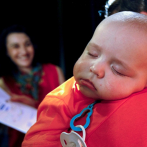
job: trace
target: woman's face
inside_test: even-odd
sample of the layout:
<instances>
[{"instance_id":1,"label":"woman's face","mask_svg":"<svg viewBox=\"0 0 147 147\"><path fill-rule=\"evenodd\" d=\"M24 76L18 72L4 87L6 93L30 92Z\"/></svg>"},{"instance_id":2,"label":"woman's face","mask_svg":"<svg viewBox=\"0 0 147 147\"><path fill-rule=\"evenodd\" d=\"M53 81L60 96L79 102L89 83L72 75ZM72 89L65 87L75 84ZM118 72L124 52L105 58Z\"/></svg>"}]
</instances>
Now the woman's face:
<instances>
[{"instance_id":1,"label":"woman's face","mask_svg":"<svg viewBox=\"0 0 147 147\"><path fill-rule=\"evenodd\" d=\"M23 71L23 69L30 69L32 65L32 63L34 56L34 48L31 41L30 42L30 38L24 33L11 33L7 36L6 40L6 43L7 53L10 58L18 68L19 69Z\"/></svg>"}]
</instances>

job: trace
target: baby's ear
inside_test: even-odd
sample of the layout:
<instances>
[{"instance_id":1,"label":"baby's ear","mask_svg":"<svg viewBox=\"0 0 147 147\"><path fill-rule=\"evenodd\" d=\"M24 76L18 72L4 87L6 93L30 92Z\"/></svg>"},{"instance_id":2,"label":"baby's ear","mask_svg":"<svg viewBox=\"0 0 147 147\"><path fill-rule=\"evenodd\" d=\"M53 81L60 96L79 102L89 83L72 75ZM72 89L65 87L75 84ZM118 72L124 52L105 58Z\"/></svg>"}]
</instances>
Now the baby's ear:
<instances>
[{"instance_id":1,"label":"baby's ear","mask_svg":"<svg viewBox=\"0 0 147 147\"><path fill-rule=\"evenodd\" d=\"M141 11L140 14L142 14L147 15L147 12L143 11Z\"/></svg>"}]
</instances>

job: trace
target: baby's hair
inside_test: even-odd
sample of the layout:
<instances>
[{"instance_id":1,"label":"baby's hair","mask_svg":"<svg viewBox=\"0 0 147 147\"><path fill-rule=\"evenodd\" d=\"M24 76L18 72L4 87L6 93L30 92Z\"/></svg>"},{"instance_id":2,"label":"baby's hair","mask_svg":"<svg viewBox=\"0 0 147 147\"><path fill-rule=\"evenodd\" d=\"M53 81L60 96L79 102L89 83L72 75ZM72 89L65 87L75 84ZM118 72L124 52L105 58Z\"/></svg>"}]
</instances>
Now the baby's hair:
<instances>
[{"instance_id":1,"label":"baby's hair","mask_svg":"<svg viewBox=\"0 0 147 147\"><path fill-rule=\"evenodd\" d=\"M113 14L114 13L124 11L130 11L137 12L141 13L139 12L143 11L147 12L147 0L109 0L106 2L105 9L105 17L109 17L108 16Z\"/></svg>"}]
</instances>

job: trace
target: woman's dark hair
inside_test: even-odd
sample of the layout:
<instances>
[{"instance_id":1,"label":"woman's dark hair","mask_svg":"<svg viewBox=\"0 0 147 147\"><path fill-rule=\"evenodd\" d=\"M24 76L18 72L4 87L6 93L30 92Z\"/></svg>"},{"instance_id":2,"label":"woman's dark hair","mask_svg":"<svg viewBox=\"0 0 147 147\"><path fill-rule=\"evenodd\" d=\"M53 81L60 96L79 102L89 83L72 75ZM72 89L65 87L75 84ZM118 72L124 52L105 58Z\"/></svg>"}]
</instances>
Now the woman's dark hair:
<instances>
[{"instance_id":1,"label":"woman's dark hair","mask_svg":"<svg viewBox=\"0 0 147 147\"><path fill-rule=\"evenodd\" d=\"M143 11L147 12L147 0L114 0L114 2L110 5L109 6L107 1L105 8L106 7L108 7L108 11L107 9L105 10L109 12L108 13L108 16L113 14L114 13L124 11L130 11L137 12L141 13L139 12Z\"/></svg>"},{"instance_id":2,"label":"woman's dark hair","mask_svg":"<svg viewBox=\"0 0 147 147\"><path fill-rule=\"evenodd\" d=\"M28 29L23 26L19 25L14 25L12 26L11 26L2 31L2 32L0 36L0 76L2 76L11 75L11 74L13 70L17 70L17 67L11 60L8 56L7 54L6 41L8 35L12 33L23 33L27 35L30 39L33 45L35 52L36 55L36 46L34 42L34 39L31 34L28 30ZM36 57L34 54L34 58L32 63L33 67L35 65L37 61L36 62Z\"/></svg>"}]
</instances>

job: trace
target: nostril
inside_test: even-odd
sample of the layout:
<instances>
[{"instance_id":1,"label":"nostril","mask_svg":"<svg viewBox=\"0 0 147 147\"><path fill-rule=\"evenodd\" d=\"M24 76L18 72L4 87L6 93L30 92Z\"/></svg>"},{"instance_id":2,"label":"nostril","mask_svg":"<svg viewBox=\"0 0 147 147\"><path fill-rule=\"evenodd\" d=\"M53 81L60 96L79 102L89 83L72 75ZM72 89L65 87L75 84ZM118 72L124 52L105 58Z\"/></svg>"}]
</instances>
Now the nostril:
<instances>
[{"instance_id":1,"label":"nostril","mask_svg":"<svg viewBox=\"0 0 147 147\"><path fill-rule=\"evenodd\" d=\"M93 72L93 67L94 66L90 67L90 72Z\"/></svg>"},{"instance_id":2,"label":"nostril","mask_svg":"<svg viewBox=\"0 0 147 147\"><path fill-rule=\"evenodd\" d=\"M66 140L65 139L64 142L66 146L67 144Z\"/></svg>"},{"instance_id":3,"label":"nostril","mask_svg":"<svg viewBox=\"0 0 147 147\"><path fill-rule=\"evenodd\" d=\"M100 77L98 73L97 76L98 79Z\"/></svg>"}]
</instances>

